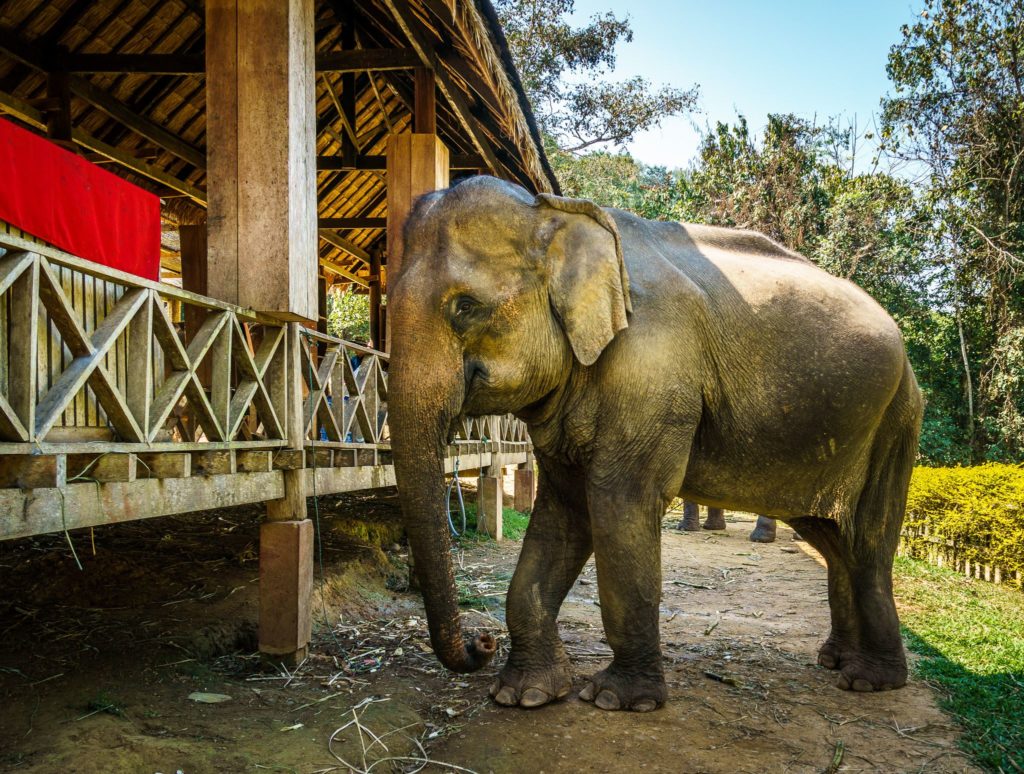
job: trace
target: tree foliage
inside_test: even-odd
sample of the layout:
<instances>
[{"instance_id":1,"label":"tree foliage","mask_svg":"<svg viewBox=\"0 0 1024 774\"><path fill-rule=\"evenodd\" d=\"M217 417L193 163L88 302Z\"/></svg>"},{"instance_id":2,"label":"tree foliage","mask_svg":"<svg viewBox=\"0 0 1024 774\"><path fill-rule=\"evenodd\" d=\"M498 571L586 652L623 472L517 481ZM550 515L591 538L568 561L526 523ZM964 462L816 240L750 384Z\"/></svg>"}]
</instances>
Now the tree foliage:
<instances>
[{"instance_id":1,"label":"tree foliage","mask_svg":"<svg viewBox=\"0 0 1024 774\"><path fill-rule=\"evenodd\" d=\"M924 175L923 193L934 219L926 241L934 255L945 308L951 309L964 336L962 357L966 364L968 400L973 405L969 425L970 444L979 456L1022 458L1024 449L1024 209L1024 0L928 0L918 20L902 28L902 39L891 51L887 68L895 91L884 103L883 134L890 152L922 168Z\"/></svg>"},{"instance_id":2,"label":"tree foliage","mask_svg":"<svg viewBox=\"0 0 1024 774\"><path fill-rule=\"evenodd\" d=\"M689 111L695 106L698 91L696 87L684 90L669 86L655 88L642 76L616 82L603 78L615 65L617 44L633 41L633 34L627 19L620 19L610 12L594 16L583 27L573 27L569 19L574 9L574 0L497 0L495 5L521 79L542 129L563 147L574 152L600 144L623 145L639 132L657 125L663 118Z\"/></svg>"},{"instance_id":3,"label":"tree foliage","mask_svg":"<svg viewBox=\"0 0 1024 774\"><path fill-rule=\"evenodd\" d=\"M329 294L327 298L328 326L328 332L332 335L360 344L365 344L369 341L370 326L369 294L354 292L349 287L339 292Z\"/></svg>"}]
</instances>

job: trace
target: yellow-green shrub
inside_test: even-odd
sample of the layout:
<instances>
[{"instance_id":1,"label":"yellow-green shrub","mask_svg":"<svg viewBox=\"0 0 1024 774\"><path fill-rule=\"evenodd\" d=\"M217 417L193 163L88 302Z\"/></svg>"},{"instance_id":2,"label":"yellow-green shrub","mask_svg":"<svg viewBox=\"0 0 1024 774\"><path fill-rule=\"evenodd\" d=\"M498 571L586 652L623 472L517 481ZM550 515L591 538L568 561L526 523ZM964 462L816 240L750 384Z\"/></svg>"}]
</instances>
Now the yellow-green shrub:
<instances>
[{"instance_id":1,"label":"yellow-green shrub","mask_svg":"<svg viewBox=\"0 0 1024 774\"><path fill-rule=\"evenodd\" d=\"M970 467L939 468L919 467L915 469L909 490L907 512L904 528L904 545L908 547L912 555L927 556L930 544L924 533L950 541L957 558L1001 568L1004 579L1010 579L1016 571L1018 584L1024 575L1024 466L991 463Z\"/></svg>"}]
</instances>

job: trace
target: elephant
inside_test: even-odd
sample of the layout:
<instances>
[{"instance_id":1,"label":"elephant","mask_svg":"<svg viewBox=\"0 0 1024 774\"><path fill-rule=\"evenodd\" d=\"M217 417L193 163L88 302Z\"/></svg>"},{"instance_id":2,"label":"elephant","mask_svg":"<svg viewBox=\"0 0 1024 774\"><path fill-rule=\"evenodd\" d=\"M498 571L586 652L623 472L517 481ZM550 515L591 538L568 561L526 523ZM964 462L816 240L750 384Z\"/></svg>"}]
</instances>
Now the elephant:
<instances>
[{"instance_id":1,"label":"elephant","mask_svg":"<svg viewBox=\"0 0 1024 774\"><path fill-rule=\"evenodd\" d=\"M699 504L688 501L684 501L684 517L679 521L677 529L685 531L714 530L725 530L726 526L723 509L719 508L709 507L707 518L702 526L699 520ZM758 514L756 523L749 536L750 542L771 543L775 541L777 530L777 523L774 518ZM794 539L799 539L798 535L794 534Z\"/></svg>"},{"instance_id":2,"label":"elephant","mask_svg":"<svg viewBox=\"0 0 1024 774\"><path fill-rule=\"evenodd\" d=\"M563 600L591 555L595 557L602 624L614 657L581 688L580 698L606 710L654 711L668 698L659 639L661 521L677 496L718 507L765 514L791 524L826 558L831 631L818 652L819 664L838 671L837 686L860 691L897 688L906 682L907 668L892 591L892 568L920 431L923 402L896 323L867 293L755 232L648 220L586 201L528 191L507 181L479 175L417 200L405 224L401 264L391 277L389 323L392 328L389 404L393 460L403 518L422 592L432 647L444 667L459 673L481 669L496 653L496 641L488 632L471 637L461 627L444 503L444 458L460 417L512 413L527 424L538 466L538 495L505 603L511 650L490 692L500 705L534 707L566 697L572 689L570 666L556 622Z\"/></svg>"}]
</instances>

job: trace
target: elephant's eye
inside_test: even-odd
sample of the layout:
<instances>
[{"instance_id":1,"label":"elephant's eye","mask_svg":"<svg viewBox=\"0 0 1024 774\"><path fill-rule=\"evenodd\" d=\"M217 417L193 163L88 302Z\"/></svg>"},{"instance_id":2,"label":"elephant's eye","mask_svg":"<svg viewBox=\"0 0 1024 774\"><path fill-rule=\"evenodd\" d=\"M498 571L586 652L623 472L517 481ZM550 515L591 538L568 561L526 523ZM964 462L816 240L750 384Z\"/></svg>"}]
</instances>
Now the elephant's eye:
<instances>
[{"instance_id":1,"label":"elephant's eye","mask_svg":"<svg viewBox=\"0 0 1024 774\"><path fill-rule=\"evenodd\" d=\"M477 304L474 300L468 297L463 296L456 299L454 307L454 314L461 317L469 314L476 308Z\"/></svg>"},{"instance_id":2,"label":"elephant's eye","mask_svg":"<svg viewBox=\"0 0 1024 774\"><path fill-rule=\"evenodd\" d=\"M452 325L460 332L464 331L472 324L482 319L485 308L480 302L469 296L461 295L453 299L450 306L450 313Z\"/></svg>"}]
</instances>

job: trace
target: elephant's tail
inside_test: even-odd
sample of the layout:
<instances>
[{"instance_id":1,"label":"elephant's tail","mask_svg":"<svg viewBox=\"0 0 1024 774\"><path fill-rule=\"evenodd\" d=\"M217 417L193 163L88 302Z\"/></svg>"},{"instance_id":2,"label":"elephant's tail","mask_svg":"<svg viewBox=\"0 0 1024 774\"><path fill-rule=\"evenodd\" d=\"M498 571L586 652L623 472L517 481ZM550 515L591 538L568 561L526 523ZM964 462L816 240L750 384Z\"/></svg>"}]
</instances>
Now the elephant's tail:
<instances>
[{"instance_id":1,"label":"elephant's tail","mask_svg":"<svg viewBox=\"0 0 1024 774\"><path fill-rule=\"evenodd\" d=\"M887 554L895 553L905 513L909 485L917 455L923 408L923 399L909 361L905 361L904 373L899 386L884 415L874 439L865 483L858 500L851 530L855 543L872 543Z\"/></svg>"}]
</instances>

